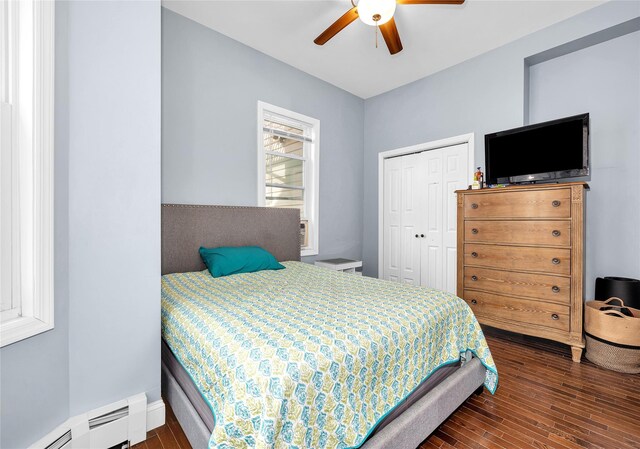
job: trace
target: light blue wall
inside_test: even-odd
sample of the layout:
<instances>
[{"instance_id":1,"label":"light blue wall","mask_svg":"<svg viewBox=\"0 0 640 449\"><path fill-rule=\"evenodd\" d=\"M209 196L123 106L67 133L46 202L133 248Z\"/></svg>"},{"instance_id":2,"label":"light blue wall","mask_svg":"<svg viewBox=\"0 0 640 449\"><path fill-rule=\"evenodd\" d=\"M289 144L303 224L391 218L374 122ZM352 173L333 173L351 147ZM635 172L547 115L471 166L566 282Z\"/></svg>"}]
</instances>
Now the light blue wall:
<instances>
[{"instance_id":1,"label":"light blue wall","mask_svg":"<svg viewBox=\"0 0 640 449\"><path fill-rule=\"evenodd\" d=\"M150 401L160 398L160 184L161 22L159 1L78 1L70 4L68 29L69 59L69 96L65 99L69 105L69 361L70 415L74 415L140 392L146 392Z\"/></svg>"},{"instance_id":2,"label":"light blue wall","mask_svg":"<svg viewBox=\"0 0 640 449\"><path fill-rule=\"evenodd\" d=\"M68 277L68 231L69 227L68 206L68 166L69 162L68 141L68 106L66 101L55 101L55 142L54 175L55 179L54 242L54 329L0 349L0 447L8 449L25 448L50 431L69 417L69 341L68 298L69 294ZM55 53L55 99L67 98L68 93L67 3L60 2L56 4L55 25L56 32Z\"/></svg>"},{"instance_id":3,"label":"light blue wall","mask_svg":"<svg viewBox=\"0 0 640 449\"><path fill-rule=\"evenodd\" d=\"M55 329L1 349L1 392L0 446L4 449L24 448L46 434L69 417L139 392L146 392L150 401L160 398L160 31L160 1L56 2L55 233Z\"/></svg>"},{"instance_id":4,"label":"light blue wall","mask_svg":"<svg viewBox=\"0 0 640 449\"><path fill-rule=\"evenodd\" d=\"M471 132L475 132L475 153L476 165L484 165L484 134L523 125L525 115L525 58L544 52L555 47L616 25L640 16L640 2L613 1L443 71L365 101L364 208L363 256L366 274L376 275L378 251L377 202L378 152ZM603 272L632 274L626 266L636 266L640 247L626 246L615 263L601 269L595 250L588 253L587 262L590 278L586 279L589 294L594 275ZM601 232L611 217L590 213L587 220L588 238L601 240L600 252L612 236ZM618 189L610 189L594 179L594 188L601 186L601 190L591 192L588 197L590 209L598 198L610 198L618 194ZM617 167L633 164L634 160L625 150L618 153L621 158L610 162ZM601 160L600 154L610 151L607 147L596 145L592 149L595 160ZM623 68L626 78L638 76L633 63ZM542 106L545 116L556 115L553 105L547 102ZM592 85L584 93L590 95L599 89L606 91L607 86ZM599 64L579 55L582 67ZM559 106L556 116L562 116L568 108ZM629 207L640 207L637 196ZM607 130L615 140L615 130ZM640 170L636 159L634 171ZM629 226L638 224L630 221Z\"/></svg>"},{"instance_id":5,"label":"light blue wall","mask_svg":"<svg viewBox=\"0 0 640 449\"><path fill-rule=\"evenodd\" d=\"M636 32L535 65L530 68L530 120L536 122L586 112L590 112L591 174L587 213L586 263L587 297L592 297L594 277L610 275L640 278L640 198L638 194L640 167L640 32Z\"/></svg>"},{"instance_id":6,"label":"light blue wall","mask_svg":"<svg viewBox=\"0 0 640 449\"><path fill-rule=\"evenodd\" d=\"M363 112L364 101L359 98L168 10L163 9L162 106L162 201L166 203L257 205L257 104L260 100L319 119L321 124L320 171L320 257L340 256L357 258L361 257L362 203Z\"/></svg>"}]
</instances>

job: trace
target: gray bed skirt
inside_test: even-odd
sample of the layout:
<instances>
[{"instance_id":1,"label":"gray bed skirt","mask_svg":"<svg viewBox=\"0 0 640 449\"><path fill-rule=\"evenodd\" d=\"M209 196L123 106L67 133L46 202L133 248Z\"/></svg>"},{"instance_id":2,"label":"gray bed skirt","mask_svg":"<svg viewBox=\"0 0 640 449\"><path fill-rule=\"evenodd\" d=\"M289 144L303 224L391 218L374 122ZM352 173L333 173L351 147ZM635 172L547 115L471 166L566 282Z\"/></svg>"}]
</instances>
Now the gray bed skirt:
<instances>
[{"instance_id":1,"label":"gray bed skirt","mask_svg":"<svg viewBox=\"0 0 640 449\"><path fill-rule=\"evenodd\" d=\"M486 369L479 360L468 353L466 363L449 376L363 444L360 449L415 449L470 396L484 384ZM168 401L188 439L194 449L206 449L211 435L209 430L183 390L164 363L162 363L162 396Z\"/></svg>"}]
</instances>

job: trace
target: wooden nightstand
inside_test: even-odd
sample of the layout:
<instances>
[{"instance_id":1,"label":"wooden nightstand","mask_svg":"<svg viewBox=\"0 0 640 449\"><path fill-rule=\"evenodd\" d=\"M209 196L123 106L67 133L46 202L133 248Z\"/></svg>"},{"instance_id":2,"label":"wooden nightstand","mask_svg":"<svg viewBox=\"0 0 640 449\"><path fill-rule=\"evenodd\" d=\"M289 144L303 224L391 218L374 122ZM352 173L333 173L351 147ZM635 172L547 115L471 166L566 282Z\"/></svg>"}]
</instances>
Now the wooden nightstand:
<instances>
[{"instance_id":1,"label":"wooden nightstand","mask_svg":"<svg viewBox=\"0 0 640 449\"><path fill-rule=\"evenodd\" d=\"M361 271L356 271L356 268L362 267L362 261L340 258L331 259L321 260L315 261L315 265L331 269L337 271L342 271L348 273L359 275L363 275Z\"/></svg>"}]
</instances>

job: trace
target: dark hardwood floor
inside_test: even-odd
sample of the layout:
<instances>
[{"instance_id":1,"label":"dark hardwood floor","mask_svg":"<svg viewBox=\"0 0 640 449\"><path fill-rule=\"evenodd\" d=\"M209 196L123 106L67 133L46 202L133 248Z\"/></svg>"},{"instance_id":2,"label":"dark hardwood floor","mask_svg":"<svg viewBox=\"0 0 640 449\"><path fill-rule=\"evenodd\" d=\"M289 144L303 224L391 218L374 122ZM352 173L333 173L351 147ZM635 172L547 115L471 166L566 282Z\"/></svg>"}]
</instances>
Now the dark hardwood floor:
<instances>
[{"instance_id":1,"label":"dark hardwood floor","mask_svg":"<svg viewBox=\"0 0 640 449\"><path fill-rule=\"evenodd\" d=\"M583 359L580 364L572 363L569 347L542 340L494 331L487 331L488 341L498 368L501 383L494 397L487 393L473 397L464 404L421 445L419 449L444 448L588 448L619 449L640 448L640 376L617 373L600 368Z\"/></svg>"},{"instance_id":2,"label":"dark hardwood floor","mask_svg":"<svg viewBox=\"0 0 640 449\"><path fill-rule=\"evenodd\" d=\"M503 448L616 449L640 449L640 375L626 375L602 369L583 359L581 364L573 364L569 347L537 339L488 330L487 338L500 374L500 385L494 397L486 392L479 396L473 396L464 404L423 443L419 449L484 449ZM133 447L137 449L190 449L189 443L169 408L166 425L151 432L147 441Z\"/></svg>"}]
</instances>

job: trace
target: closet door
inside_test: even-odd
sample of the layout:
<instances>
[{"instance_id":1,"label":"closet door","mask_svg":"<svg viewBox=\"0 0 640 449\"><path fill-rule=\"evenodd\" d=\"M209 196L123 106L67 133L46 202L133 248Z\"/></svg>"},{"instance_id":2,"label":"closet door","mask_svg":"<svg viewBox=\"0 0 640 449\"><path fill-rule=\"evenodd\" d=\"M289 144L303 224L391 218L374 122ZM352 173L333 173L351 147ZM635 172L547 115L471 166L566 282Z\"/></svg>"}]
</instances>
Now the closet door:
<instances>
[{"instance_id":1,"label":"closet door","mask_svg":"<svg viewBox=\"0 0 640 449\"><path fill-rule=\"evenodd\" d=\"M425 230L426 238L422 239L421 244L422 271L421 275L422 281L421 285L443 290L443 274L444 272L442 264L443 256L443 199L443 149L426 151L421 154L425 161L425 179L426 183L425 194L425 200L423 208L425 216Z\"/></svg>"},{"instance_id":2,"label":"closet door","mask_svg":"<svg viewBox=\"0 0 640 449\"><path fill-rule=\"evenodd\" d=\"M383 234L383 278L392 281L409 283L420 286L420 273L421 255L420 244L424 234L423 226L424 184L424 162L419 153L400 157L391 158L384 161Z\"/></svg>"},{"instance_id":3,"label":"closet door","mask_svg":"<svg viewBox=\"0 0 640 449\"><path fill-rule=\"evenodd\" d=\"M424 159L426 185L423 210L425 211L425 231L426 237L421 243L421 285L446 291L455 294L456 290L457 266L457 211L455 190L465 189L468 178L468 148L466 143L420 153Z\"/></svg>"},{"instance_id":4,"label":"closet door","mask_svg":"<svg viewBox=\"0 0 640 449\"><path fill-rule=\"evenodd\" d=\"M401 156L402 167L401 221L402 225L401 244L401 262L400 269L401 281L415 285L421 285L421 242L424 238L424 184L425 180L424 173L424 160L421 153Z\"/></svg>"},{"instance_id":5,"label":"closet door","mask_svg":"<svg viewBox=\"0 0 640 449\"><path fill-rule=\"evenodd\" d=\"M399 282L401 278L401 246L402 224L402 158L398 157L384 160L383 227L383 268L382 279Z\"/></svg>"}]
</instances>

